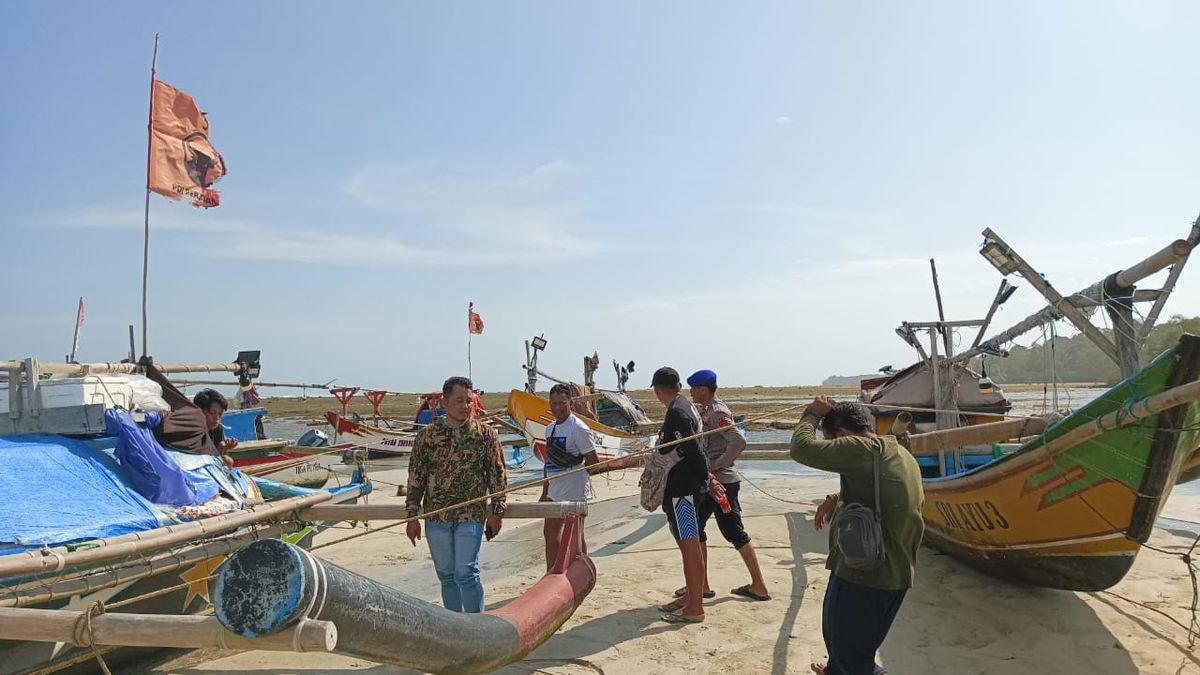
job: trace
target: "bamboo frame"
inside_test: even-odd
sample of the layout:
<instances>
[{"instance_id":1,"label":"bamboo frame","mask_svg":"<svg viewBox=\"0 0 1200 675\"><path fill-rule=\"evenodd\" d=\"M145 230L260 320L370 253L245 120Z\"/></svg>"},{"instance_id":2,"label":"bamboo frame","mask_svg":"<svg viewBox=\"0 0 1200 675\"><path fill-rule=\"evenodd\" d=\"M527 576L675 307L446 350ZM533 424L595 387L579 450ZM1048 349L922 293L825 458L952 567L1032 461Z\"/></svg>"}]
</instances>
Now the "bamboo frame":
<instances>
[{"instance_id":1,"label":"bamboo frame","mask_svg":"<svg viewBox=\"0 0 1200 675\"><path fill-rule=\"evenodd\" d=\"M104 613L87 618L87 612L22 608L0 608L0 639L4 640L67 643L80 647L99 645L197 649L204 648L308 652L332 652L337 645L337 629L333 622L305 619L278 633L258 638L246 638L225 630L214 616L181 616L154 614Z\"/></svg>"}]
</instances>

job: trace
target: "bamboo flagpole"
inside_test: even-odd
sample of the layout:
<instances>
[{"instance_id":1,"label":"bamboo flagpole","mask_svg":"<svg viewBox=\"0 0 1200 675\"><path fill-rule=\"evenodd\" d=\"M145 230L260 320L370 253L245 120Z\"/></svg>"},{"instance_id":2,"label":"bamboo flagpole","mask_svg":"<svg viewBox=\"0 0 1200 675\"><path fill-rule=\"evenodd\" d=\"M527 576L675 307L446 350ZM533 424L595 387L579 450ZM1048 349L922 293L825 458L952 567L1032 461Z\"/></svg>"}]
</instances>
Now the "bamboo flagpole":
<instances>
[{"instance_id":1,"label":"bamboo flagpole","mask_svg":"<svg viewBox=\"0 0 1200 675\"><path fill-rule=\"evenodd\" d=\"M468 379L472 379L472 364L471 351L472 337L474 333L473 315L473 302L469 302L468 311Z\"/></svg>"},{"instance_id":2,"label":"bamboo flagpole","mask_svg":"<svg viewBox=\"0 0 1200 675\"><path fill-rule=\"evenodd\" d=\"M154 95L156 76L156 66L160 35L156 32L151 69L150 98L147 131L147 162L145 196L144 225L143 273L142 284L142 356L148 356L148 326L147 313L149 229L149 212L151 189L152 143L154 116Z\"/></svg>"}]
</instances>

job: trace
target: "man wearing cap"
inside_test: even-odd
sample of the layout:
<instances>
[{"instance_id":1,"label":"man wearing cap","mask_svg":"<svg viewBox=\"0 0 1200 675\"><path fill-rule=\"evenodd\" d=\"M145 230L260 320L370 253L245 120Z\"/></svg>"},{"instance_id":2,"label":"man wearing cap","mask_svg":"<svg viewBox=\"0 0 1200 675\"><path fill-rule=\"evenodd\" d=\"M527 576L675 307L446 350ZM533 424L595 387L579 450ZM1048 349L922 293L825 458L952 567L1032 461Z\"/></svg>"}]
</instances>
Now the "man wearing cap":
<instances>
[{"instance_id":1,"label":"man wearing cap","mask_svg":"<svg viewBox=\"0 0 1200 675\"><path fill-rule=\"evenodd\" d=\"M698 410L705 432L724 427L728 429L725 433L706 436L702 447L708 461L710 485L713 480L723 487L730 509L726 514L714 498L715 484L698 507L701 549L705 563L704 596L711 597L716 594L709 588L707 570L707 555L705 526L710 517L715 516L720 533L740 554L751 576L751 583L733 589L731 593L754 600L767 601L770 597L753 547L743 525L739 500L740 477L733 464L746 446L746 441L735 427L732 413L726 404L716 396L717 376L713 370L701 370L692 374L687 380L693 402ZM683 595L687 589L679 589L676 595Z\"/></svg>"},{"instance_id":2,"label":"man wearing cap","mask_svg":"<svg viewBox=\"0 0 1200 675\"><path fill-rule=\"evenodd\" d=\"M680 459L671 469L667 476L662 507L666 514L670 530L681 552L685 582L685 594L659 607L665 614L661 618L668 623L698 623L704 620L702 601L704 581L704 561L700 544L697 506L705 499L709 473L705 457L697 440L693 439L672 445L659 451L663 455L678 453ZM701 425L698 413L689 401L680 394L681 384L678 372L668 367L662 367L654 373L651 384L656 397L667 409L657 441L658 446L692 437L699 433Z\"/></svg>"}]
</instances>

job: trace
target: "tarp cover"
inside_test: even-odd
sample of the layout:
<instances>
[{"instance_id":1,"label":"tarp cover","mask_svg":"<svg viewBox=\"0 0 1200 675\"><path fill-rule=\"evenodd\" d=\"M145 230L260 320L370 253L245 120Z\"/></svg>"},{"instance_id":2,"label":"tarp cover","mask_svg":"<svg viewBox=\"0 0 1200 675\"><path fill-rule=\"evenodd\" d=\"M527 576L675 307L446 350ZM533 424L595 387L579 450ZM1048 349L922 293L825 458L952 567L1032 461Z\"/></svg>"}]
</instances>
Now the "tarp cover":
<instances>
[{"instance_id":1,"label":"tarp cover","mask_svg":"<svg viewBox=\"0 0 1200 675\"><path fill-rule=\"evenodd\" d=\"M119 477L119 470L108 456L91 448L87 442L51 435L19 435L0 437L0 531L0 554L17 549L64 543L95 537L110 537L153 528L159 525L153 505L125 485Z\"/></svg>"},{"instance_id":2,"label":"tarp cover","mask_svg":"<svg viewBox=\"0 0 1200 675\"><path fill-rule=\"evenodd\" d=\"M150 429L162 423L158 413L147 412L145 426L137 424L126 412L111 409L105 412L106 432L117 437L115 455L120 463L123 476L130 486L151 502L172 506L198 505L214 497L218 491L215 485L207 484L200 489L188 477L180 467L156 441Z\"/></svg>"}]
</instances>

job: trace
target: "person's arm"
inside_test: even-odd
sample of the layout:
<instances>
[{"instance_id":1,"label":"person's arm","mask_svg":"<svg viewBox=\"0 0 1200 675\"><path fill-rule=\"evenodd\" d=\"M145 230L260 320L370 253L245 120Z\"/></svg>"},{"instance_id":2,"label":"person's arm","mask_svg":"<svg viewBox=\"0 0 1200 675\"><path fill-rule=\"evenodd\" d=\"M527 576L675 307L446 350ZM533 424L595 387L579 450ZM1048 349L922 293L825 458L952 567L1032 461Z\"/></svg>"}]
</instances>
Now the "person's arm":
<instances>
[{"instance_id":1,"label":"person's arm","mask_svg":"<svg viewBox=\"0 0 1200 675\"><path fill-rule=\"evenodd\" d=\"M488 494L503 491L507 486L507 472L502 449L498 434L493 428L487 425L482 425L485 430L485 440L491 447L489 466L489 480L487 486ZM506 495L501 494L491 498L491 515L502 517L506 509Z\"/></svg>"},{"instance_id":2,"label":"person's arm","mask_svg":"<svg viewBox=\"0 0 1200 675\"><path fill-rule=\"evenodd\" d=\"M727 428L721 436L727 440L726 451L714 460L710 461L709 470L713 471L732 466L746 447L746 440L736 428L731 414L722 410L715 414L717 426Z\"/></svg>"},{"instance_id":3,"label":"person's arm","mask_svg":"<svg viewBox=\"0 0 1200 675\"><path fill-rule=\"evenodd\" d=\"M816 439L816 427L821 419L809 407L803 414L793 433L790 446L790 455L795 461L817 469L839 473L856 473L873 471L872 457L873 445L870 439L860 436L845 436L831 440Z\"/></svg>"},{"instance_id":4,"label":"person's arm","mask_svg":"<svg viewBox=\"0 0 1200 675\"><path fill-rule=\"evenodd\" d=\"M427 434L423 431L416 436L412 453L410 457L407 482L406 505L406 513L409 518L416 516L420 513L432 463L431 451L426 440Z\"/></svg>"}]
</instances>

